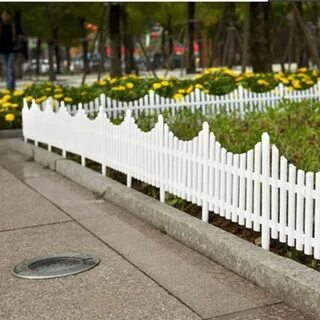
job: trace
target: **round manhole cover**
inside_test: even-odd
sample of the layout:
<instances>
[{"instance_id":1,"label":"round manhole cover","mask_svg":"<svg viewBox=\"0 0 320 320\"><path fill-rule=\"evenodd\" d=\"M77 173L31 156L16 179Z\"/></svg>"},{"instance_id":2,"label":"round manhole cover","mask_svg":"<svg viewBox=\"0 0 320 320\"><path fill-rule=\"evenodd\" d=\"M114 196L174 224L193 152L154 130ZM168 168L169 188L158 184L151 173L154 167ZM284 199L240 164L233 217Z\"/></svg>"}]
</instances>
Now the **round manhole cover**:
<instances>
[{"instance_id":1,"label":"round manhole cover","mask_svg":"<svg viewBox=\"0 0 320 320\"><path fill-rule=\"evenodd\" d=\"M24 261L15 266L13 270L14 275L22 278L35 279L44 279L60 277L71 275L86 271L94 267L99 264L100 260L99 258L92 256L84 255L86 256L59 256L43 257Z\"/></svg>"}]
</instances>

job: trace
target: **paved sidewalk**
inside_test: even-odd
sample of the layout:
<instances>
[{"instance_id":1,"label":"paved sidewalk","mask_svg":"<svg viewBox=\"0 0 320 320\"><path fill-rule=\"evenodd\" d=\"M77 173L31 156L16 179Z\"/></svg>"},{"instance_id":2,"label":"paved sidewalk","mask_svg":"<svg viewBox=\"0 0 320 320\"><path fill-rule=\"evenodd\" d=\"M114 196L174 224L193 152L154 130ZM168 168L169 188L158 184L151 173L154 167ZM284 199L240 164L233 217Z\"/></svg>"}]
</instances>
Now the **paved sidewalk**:
<instances>
[{"instance_id":1,"label":"paved sidewalk","mask_svg":"<svg viewBox=\"0 0 320 320\"><path fill-rule=\"evenodd\" d=\"M175 319L245 320L270 319L289 320L306 319L300 314L269 294L224 268L151 227L120 208L99 198L94 194L17 153L7 149L5 141L0 139L0 283L0 319L12 320L47 319L54 320L79 319L146 320ZM11 268L22 260L39 256L66 253L86 253L95 255L101 258L101 264L88 272L68 277L46 280L25 280L14 277L11 273Z\"/></svg>"}]
</instances>

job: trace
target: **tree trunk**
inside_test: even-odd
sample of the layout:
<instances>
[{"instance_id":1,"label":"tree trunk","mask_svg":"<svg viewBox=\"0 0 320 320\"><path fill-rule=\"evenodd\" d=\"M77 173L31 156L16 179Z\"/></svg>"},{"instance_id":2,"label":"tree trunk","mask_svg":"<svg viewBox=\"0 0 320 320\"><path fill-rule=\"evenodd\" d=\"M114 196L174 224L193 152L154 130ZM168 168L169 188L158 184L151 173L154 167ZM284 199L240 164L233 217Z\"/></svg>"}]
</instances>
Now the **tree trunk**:
<instances>
[{"instance_id":1,"label":"tree trunk","mask_svg":"<svg viewBox=\"0 0 320 320\"><path fill-rule=\"evenodd\" d=\"M196 6L195 2L188 2L188 31L188 40L187 61L186 72L187 74L194 73L195 73L195 65L194 46L194 42L195 22L195 12Z\"/></svg>"},{"instance_id":2,"label":"tree trunk","mask_svg":"<svg viewBox=\"0 0 320 320\"><path fill-rule=\"evenodd\" d=\"M58 39L58 28L56 28L53 30L54 42L54 50L56 66L56 74L61 74L61 62L60 49Z\"/></svg>"},{"instance_id":3,"label":"tree trunk","mask_svg":"<svg viewBox=\"0 0 320 320\"><path fill-rule=\"evenodd\" d=\"M170 57L174 55L174 46L173 31L172 22L172 18L171 14L168 14L167 19L167 29L168 35L167 33L168 43L168 56ZM169 65L172 70L174 67L173 63L170 61L169 60ZM170 60L172 60L171 58Z\"/></svg>"},{"instance_id":4,"label":"tree trunk","mask_svg":"<svg viewBox=\"0 0 320 320\"><path fill-rule=\"evenodd\" d=\"M133 37L128 27L128 19L126 9L125 11L125 7L121 12L122 16L123 30L124 35L123 38L123 42L125 50L125 73L127 74L131 74L135 68L135 63L133 55L134 47Z\"/></svg>"},{"instance_id":5,"label":"tree trunk","mask_svg":"<svg viewBox=\"0 0 320 320\"><path fill-rule=\"evenodd\" d=\"M49 39L47 43L48 45L48 51L49 69L49 80L51 81L55 81L56 79L54 68L54 47L53 40L51 39Z\"/></svg>"},{"instance_id":6,"label":"tree trunk","mask_svg":"<svg viewBox=\"0 0 320 320\"><path fill-rule=\"evenodd\" d=\"M79 21L81 30L81 40L82 48L83 66L83 72L87 74L91 71L90 70L88 60L88 45L87 34L85 26L85 18L83 17L79 17Z\"/></svg>"},{"instance_id":7,"label":"tree trunk","mask_svg":"<svg viewBox=\"0 0 320 320\"><path fill-rule=\"evenodd\" d=\"M66 69L67 73L70 73L71 63L70 48L69 46L66 46L66 63L67 61Z\"/></svg>"},{"instance_id":8,"label":"tree trunk","mask_svg":"<svg viewBox=\"0 0 320 320\"><path fill-rule=\"evenodd\" d=\"M250 41L251 63L254 72L272 72L271 55L270 44L268 24L269 20L269 11L268 9L269 3L250 3Z\"/></svg>"},{"instance_id":9,"label":"tree trunk","mask_svg":"<svg viewBox=\"0 0 320 320\"><path fill-rule=\"evenodd\" d=\"M203 48L204 46L203 35L201 31L198 37L199 53L199 67L202 68L203 68L204 63L203 62Z\"/></svg>"},{"instance_id":10,"label":"tree trunk","mask_svg":"<svg viewBox=\"0 0 320 320\"><path fill-rule=\"evenodd\" d=\"M100 80L101 74L105 72L104 64L105 60L105 31L104 24L102 24L100 29L99 32L98 47L100 60L99 58L98 80Z\"/></svg>"},{"instance_id":11,"label":"tree trunk","mask_svg":"<svg viewBox=\"0 0 320 320\"><path fill-rule=\"evenodd\" d=\"M41 41L40 37L37 37L36 50L36 75L39 76L40 74L40 66L41 50Z\"/></svg>"},{"instance_id":12,"label":"tree trunk","mask_svg":"<svg viewBox=\"0 0 320 320\"><path fill-rule=\"evenodd\" d=\"M245 3L245 12L243 26L243 34L242 41L241 54L241 58L242 72L245 72L246 68L248 64L248 46L249 38L250 18L250 8L249 3Z\"/></svg>"},{"instance_id":13,"label":"tree trunk","mask_svg":"<svg viewBox=\"0 0 320 320\"><path fill-rule=\"evenodd\" d=\"M110 73L111 77L119 77L122 75L121 60L121 46L120 27L121 11L120 4L112 3L110 4L109 25L111 45L111 71Z\"/></svg>"},{"instance_id":14,"label":"tree trunk","mask_svg":"<svg viewBox=\"0 0 320 320\"><path fill-rule=\"evenodd\" d=\"M301 15L300 11L295 4L296 3L292 3L294 9L294 13L297 20L298 25L305 40L309 50L311 57L313 63L319 68L320 68L320 60L317 53L316 47L315 47L311 37L308 29L304 22L303 18ZM306 65L307 64L303 65L306 66Z\"/></svg>"}]
</instances>

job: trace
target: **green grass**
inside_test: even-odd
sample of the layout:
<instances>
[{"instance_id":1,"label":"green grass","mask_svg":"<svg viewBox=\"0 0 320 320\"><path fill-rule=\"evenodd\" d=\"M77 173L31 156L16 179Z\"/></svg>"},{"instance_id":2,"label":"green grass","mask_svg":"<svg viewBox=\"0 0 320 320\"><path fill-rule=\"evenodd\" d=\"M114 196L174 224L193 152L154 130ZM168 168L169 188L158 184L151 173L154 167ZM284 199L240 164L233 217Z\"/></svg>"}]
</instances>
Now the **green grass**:
<instances>
[{"instance_id":1,"label":"green grass","mask_svg":"<svg viewBox=\"0 0 320 320\"><path fill-rule=\"evenodd\" d=\"M209 123L210 129L224 148L234 153L243 153L254 147L256 143L260 141L263 132L267 132L270 136L271 143L275 144L280 151L280 155L284 155L288 160L300 169L317 172L320 171L320 103L312 101L304 101L299 103L282 102L275 108L269 108L263 112L252 112L247 114L242 118L236 113L229 115L222 111L217 116L205 115L200 111L192 113L190 109L182 109L174 116L168 113L163 113L165 121L176 136L183 140L189 140L196 136L200 130L204 121ZM157 115L142 115L137 120L138 126L144 131L148 131L154 126L157 121ZM122 119L118 119L113 122L120 123Z\"/></svg>"}]
</instances>

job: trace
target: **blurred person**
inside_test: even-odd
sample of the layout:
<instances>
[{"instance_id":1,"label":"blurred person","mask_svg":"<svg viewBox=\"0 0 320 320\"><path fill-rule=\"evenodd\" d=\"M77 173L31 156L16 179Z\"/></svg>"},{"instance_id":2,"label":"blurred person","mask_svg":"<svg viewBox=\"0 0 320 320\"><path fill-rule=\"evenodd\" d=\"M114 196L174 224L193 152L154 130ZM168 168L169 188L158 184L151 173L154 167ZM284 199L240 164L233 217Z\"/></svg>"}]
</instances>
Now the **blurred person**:
<instances>
[{"instance_id":1,"label":"blurred person","mask_svg":"<svg viewBox=\"0 0 320 320\"><path fill-rule=\"evenodd\" d=\"M4 10L1 14L0 27L0 53L2 57L3 64L5 73L7 89L11 90L15 90L15 81L16 83L15 74L15 56L16 58L15 48L17 36L15 24L12 21L11 15L8 11Z\"/></svg>"}]
</instances>

